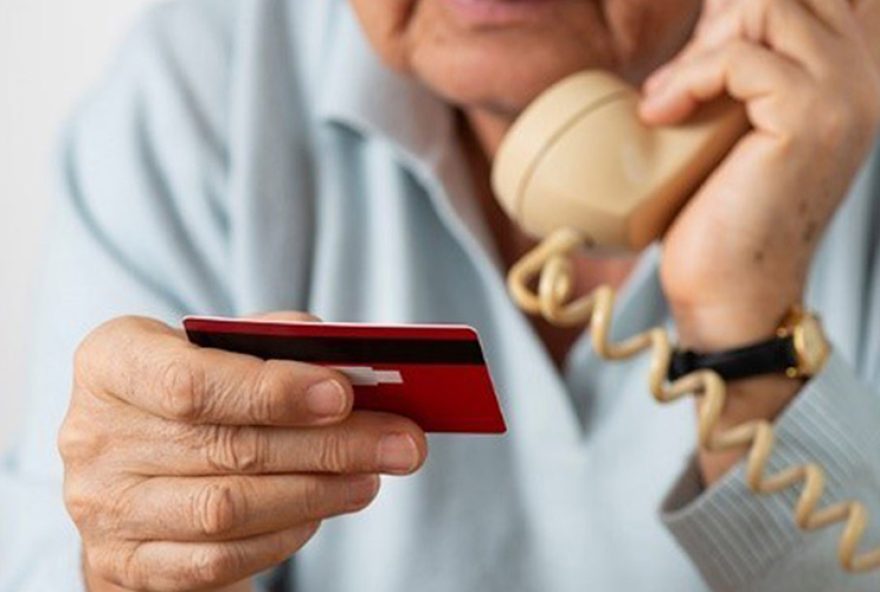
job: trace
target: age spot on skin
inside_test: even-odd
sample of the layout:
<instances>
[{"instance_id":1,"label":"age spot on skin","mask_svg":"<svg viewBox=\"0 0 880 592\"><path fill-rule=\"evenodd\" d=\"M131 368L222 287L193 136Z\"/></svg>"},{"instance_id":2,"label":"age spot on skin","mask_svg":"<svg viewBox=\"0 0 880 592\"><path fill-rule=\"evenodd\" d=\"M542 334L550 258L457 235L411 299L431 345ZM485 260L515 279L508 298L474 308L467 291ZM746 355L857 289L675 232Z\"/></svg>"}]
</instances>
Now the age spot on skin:
<instances>
[{"instance_id":1,"label":"age spot on skin","mask_svg":"<svg viewBox=\"0 0 880 592\"><path fill-rule=\"evenodd\" d=\"M763 250L758 250L753 253L753 262L758 265L762 264L764 262L765 258L765 254Z\"/></svg>"},{"instance_id":2,"label":"age spot on skin","mask_svg":"<svg viewBox=\"0 0 880 592\"><path fill-rule=\"evenodd\" d=\"M810 220L807 224L802 235L802 238L805 244L811 244L816 235L818 228L818 223L814 220Z\"/></svg>"}]
</instances>

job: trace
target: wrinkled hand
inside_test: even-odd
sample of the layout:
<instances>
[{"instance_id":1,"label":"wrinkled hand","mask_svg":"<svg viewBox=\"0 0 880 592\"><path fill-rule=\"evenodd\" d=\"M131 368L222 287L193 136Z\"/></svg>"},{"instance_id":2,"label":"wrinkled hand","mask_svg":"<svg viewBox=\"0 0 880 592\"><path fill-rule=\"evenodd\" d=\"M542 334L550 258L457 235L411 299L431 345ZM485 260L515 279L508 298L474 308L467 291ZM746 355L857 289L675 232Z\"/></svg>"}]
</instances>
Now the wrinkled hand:
<instances>
[{"instance_id":1,"label":"wrinkled hand","mask_svg":"<svg viewBox=\"0 0 880 592\"><path fill-rule=\"evenodd\" d=\"M769 337L788 307L801 301L808 270L817 243L871 147L880 122L880 68L877 61L880 33L880 1L858 1L855 9L844 0L709 0L693 41L672 62L654 74L645 84L641 116L651 124L670 124L686 119L698 105L726 93L745 103L753 130L739 143L675 221L664 239L661 278L684 344L704 350L721 349Z\"/></svg>"},{"instance_id":2,"label":"wrinkled hand","mask_svg":"<svg viewBox=\"0 0 880 592\"><path fill-rule=\"evenodd\" d=\"M406 474L418 469L427 454L424 434L412 421L392 415L352 411L352 389L345 377L330 369L286 361L269 361L190 345L181 333L158 322L140 318L122 318L99 327L83 342L76 356L74 386L70 408L58 438L65 467L65 501L82 535L87 573L94 578L129 588L172 591L214 588L242 580L283 560L307 543L324 518L360 510L373 500L379 487L378 473Z\"/></svg>"}]
</instances>

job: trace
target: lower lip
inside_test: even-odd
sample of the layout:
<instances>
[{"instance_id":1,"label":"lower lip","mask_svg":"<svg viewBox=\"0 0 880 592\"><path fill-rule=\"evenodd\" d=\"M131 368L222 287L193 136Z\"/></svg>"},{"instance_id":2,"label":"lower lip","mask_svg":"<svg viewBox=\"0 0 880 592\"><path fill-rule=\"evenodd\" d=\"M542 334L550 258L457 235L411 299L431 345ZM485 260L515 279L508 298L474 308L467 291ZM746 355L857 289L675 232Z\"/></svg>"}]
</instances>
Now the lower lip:
<instances>
[{"instance_id":1,"label":"lower lip","mask_svg":"<svg viewBox=\"0 0 880 592\"><path fill-rule=\"evenodd\" d=\"M489 25L508 24L528 20L559 0L444 0L445 4L459 17L472 23Z\"/></svg>"}]
</instances>

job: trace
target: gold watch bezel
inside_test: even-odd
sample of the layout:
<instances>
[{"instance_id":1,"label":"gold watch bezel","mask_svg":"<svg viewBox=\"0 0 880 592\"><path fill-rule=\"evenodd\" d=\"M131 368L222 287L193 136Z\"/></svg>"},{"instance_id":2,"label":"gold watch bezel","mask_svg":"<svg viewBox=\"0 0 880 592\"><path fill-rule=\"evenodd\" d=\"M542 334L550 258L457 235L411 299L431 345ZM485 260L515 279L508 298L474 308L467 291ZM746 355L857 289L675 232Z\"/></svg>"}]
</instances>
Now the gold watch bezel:
<instances>
[{"instance_id":1,"label":"gold watch bezel","mask_svg":"<svg viewBox=\"0 0 880 592\"><path fill-rule=\"evenodd\" d=\"M786 374L792 378L808 378L817 374L824 366L830 354L830 344L822 327L821 321L818 315L805 311L797 305L786 316L777 332L778 336L782 338L791 338L797 361L797 365L786 369Z\"/></svg>"}]
</instances>

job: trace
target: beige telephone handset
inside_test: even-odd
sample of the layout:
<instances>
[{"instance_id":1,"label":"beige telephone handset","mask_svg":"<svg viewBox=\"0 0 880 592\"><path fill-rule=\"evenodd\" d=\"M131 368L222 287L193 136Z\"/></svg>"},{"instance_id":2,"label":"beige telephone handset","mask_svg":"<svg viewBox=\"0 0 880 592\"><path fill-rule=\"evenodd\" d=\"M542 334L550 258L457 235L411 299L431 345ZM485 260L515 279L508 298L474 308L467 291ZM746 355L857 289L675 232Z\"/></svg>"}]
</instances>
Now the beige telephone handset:
<instances>
[{"instance_id":1,"label":"beige telephone handset","mask_svg":"<svg viewBox=\"0 0 880 592\"><path fill-rule=\"evenodd\" d=\"M626 83L603 71L588 71L564 79L533 102L516 122L501 147L495 163L493 180L496 193L507 213L528 233L541 238L561 227L572 227L597 246L639 250L659 236L692 191L749 128L743 105L727 100L711 104L683 127L647 128L635 115L639 94Z\"/></svg>"},{"instance_id":2,"label":"beige telephone handset","mask_svg":"<svg viewBox=\"0 0 880 592\"><path fill-rule=\"evenodd\" d=\"M577 73L553 86L533 102L513 125L497 153L493 171L493 187L502 207L522 229L542 242L511 269L508 279L510 293L522 309L563 327L588 323L596 353L608 359L627 358L650 349L652 358L648 379L650 390L658 401L669 402L692 393L702 398L698 421L698 444L707 451L747 449L746 474L748 485L755 493L768 494L802 485L794 511L796 524L807 531L844 522L837 555L844 569L854 572L865 572L880 568L880 548L859 552L859 546L868 523L867 509L857 500L818 506L824 489L824 470L815 463L793 466L769 475L767 463L772 451L774 436L770 422L756 420L725 431L716 430L725 402L725 384L716 373L706 370L693 372L671 383L666 380L672 350L667 332L659 326L618 343L609 340L615 293L606 285L585 296L574 296L571 256L585 246L608 250L639 250L662 235L680 208L749 128L743 105L724 98L706 106L684 125L652 129L641 123L636 112L639 94L626 83L603 71Z\"/></svg>"}]
</instances>

